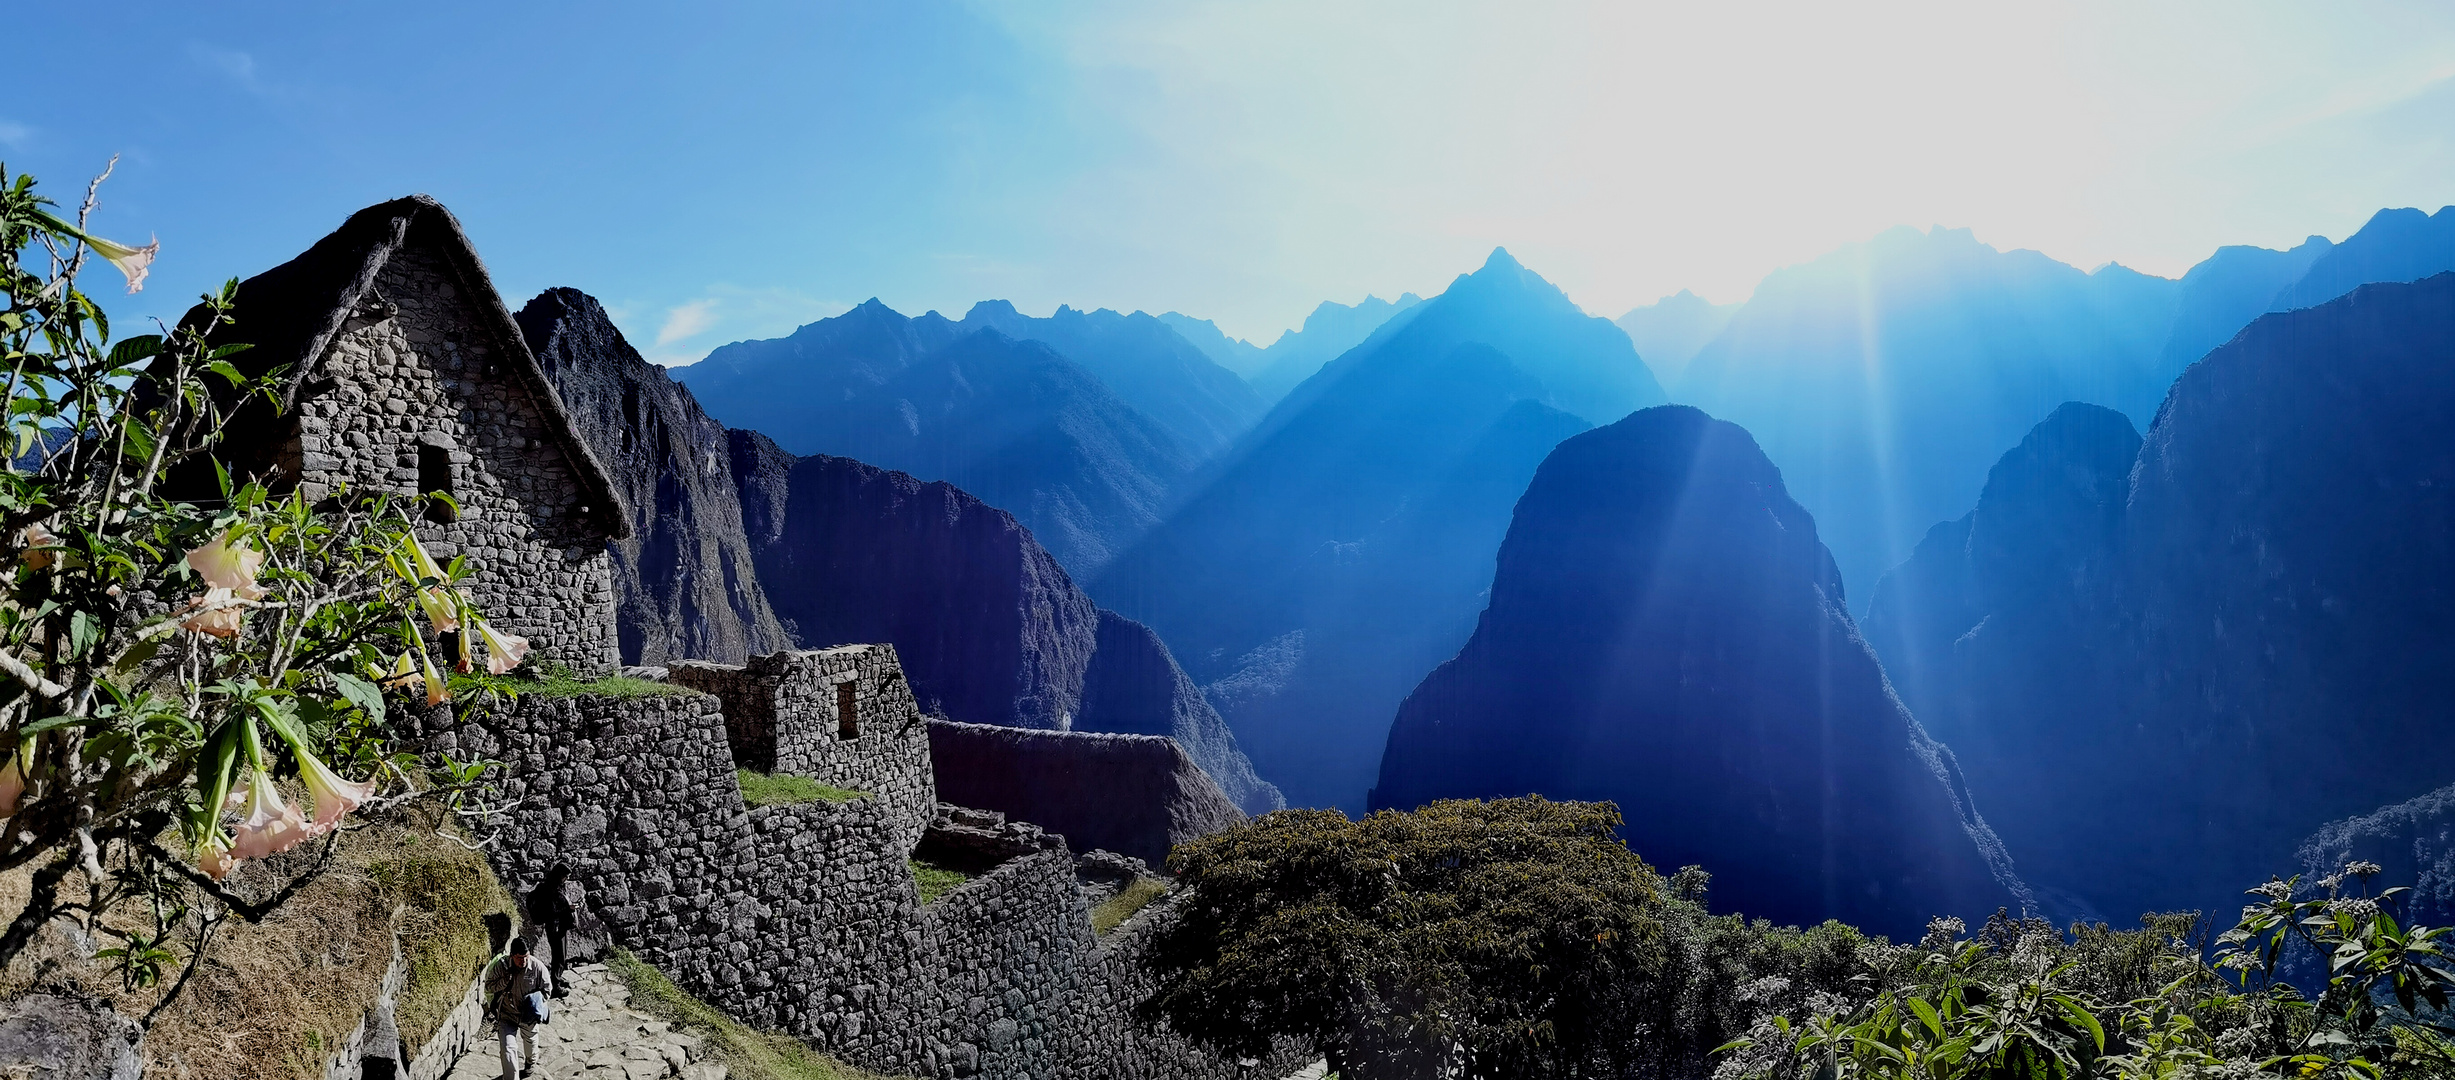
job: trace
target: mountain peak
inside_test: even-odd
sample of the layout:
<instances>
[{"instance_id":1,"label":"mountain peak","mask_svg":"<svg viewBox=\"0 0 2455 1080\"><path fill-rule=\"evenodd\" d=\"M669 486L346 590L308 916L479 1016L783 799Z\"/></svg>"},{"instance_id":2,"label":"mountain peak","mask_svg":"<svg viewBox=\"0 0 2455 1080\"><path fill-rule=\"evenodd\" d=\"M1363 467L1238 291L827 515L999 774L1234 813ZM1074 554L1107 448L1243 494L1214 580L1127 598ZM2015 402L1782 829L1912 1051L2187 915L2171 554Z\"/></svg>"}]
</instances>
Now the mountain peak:
<instances>
[{"instance_id":1,"label":"mountain peak","mask_svg":"<svg viewBox=\"0 0 2455 1080\"><path fill-rule=\"evenodd\" d=\"M962 321L971 321L975 319L1012 318L1021 316L1011 301L1001 299L979 300L967 311Z\"/></svg>"},{"instance_id":2,"label":"mountain peak","mask_svg":"<svg viewBox=\"0 0 2455 1080\"><path fill-rule=\"evenodd\" d=\"M1525 269L1504 247L1496 246L1489 255L1486 262L1478 273L1498 271L1503 272L1521 272Z\"/></svg>"}]
</instances>

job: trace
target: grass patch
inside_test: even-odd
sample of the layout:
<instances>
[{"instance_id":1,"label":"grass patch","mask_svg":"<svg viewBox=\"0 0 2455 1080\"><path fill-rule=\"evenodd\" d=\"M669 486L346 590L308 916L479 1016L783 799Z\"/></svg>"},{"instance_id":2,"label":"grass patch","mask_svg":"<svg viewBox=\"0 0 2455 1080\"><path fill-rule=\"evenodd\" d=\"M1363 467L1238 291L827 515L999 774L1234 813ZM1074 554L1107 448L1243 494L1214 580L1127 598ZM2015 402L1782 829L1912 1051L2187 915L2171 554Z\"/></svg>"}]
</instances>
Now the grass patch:
<instances>
[{"instance_id":1,"label":"grass patch","mask_svg":"<svg viewBox=\"0 0 2455 1080\"><path fill-rule=\"evenodd\" d=\"M737 777L745 802L752 807L788 805L818 801L840 804L870 793L828 785L806 777L764 774L748 769L737 769Z\"/></svg>"},{"instance_id":2,"label":"grass patch","mask_svg":"<svg viewBox=\"0 0 2455 1080\"><path fill-rule=\"evenodd\" d=\"M1141 876L1130 882L1114 896L1092 909L1091 920L1095 934L1107 934L1167 892L1168 887L1165 882L1153 877Z\"/></svg>"},{"instance_id":3,"label":"grass patch","mask_svg":"<svg viewBox=\"0 0 2455 1080\"><path fill-rule=\"evenodd\" d=\"M366 867L369 878L391 898L406 908L400 919L401 942L408 973L396 1005L396 1018L404 1043L414 1051L433 1035L460 1001L476 971L489 959L491 941L483 920L489 913L513 911L513 899L494 876L481 854L441 840L370 861Z\"/></svg>"},{"instance_id":4,"label":"grass patch","mask_svg":"<svg viewBox=\"0 0 2455 1080\"><path fill-rule=\"evenodd\" d=\"M607 962L609 969L631 992L630 1006L690 1030L708 1040L732 1076L744 1080L883 1080L887 1078L839 1062L788 1036L757 1032L682 991L667 976L626 950L616 948Z\"/></svg>"},{"instance_id":5,"label":"grass patch","mask_svg":"<svg viewBox=\"0 0 2455 1080\"><path fill-rule=\"evenodd\" d=\"M970 880L972 876L963 872L913 858L909 862L919 893L920 901L924 904L930 903Z\"/></svg>"}]
</instances>

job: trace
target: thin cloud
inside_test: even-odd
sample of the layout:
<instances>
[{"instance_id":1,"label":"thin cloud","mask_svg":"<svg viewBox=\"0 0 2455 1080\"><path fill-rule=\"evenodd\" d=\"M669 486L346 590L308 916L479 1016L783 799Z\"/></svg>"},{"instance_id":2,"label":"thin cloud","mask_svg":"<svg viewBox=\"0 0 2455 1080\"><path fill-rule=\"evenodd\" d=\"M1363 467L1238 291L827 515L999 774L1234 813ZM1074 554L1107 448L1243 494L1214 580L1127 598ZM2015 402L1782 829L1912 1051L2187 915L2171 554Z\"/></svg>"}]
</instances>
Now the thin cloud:
<instances>
[{"instance_id":1,"label":"thin cloud","mask_svg":"<svg viewBox=\"0 0 2455 1080\"><path fill-rule=\"evenodd\" d=\"M27 149L35 133L34 129L27 125L0 119L0 145L13 149Z\"/></svg>"},{"instance_id":2,"label":"thin cloud","mask_svg":"<svg viewBox=\"0 0 2455 1080\"><path fill-rule=\"evenodd\" d=\"M715 310L719 301L711 297L685 303L670 309L662 326L657 333L654 343L659 348L699 335L716 325Z\"/></svg>"}]
</instances>

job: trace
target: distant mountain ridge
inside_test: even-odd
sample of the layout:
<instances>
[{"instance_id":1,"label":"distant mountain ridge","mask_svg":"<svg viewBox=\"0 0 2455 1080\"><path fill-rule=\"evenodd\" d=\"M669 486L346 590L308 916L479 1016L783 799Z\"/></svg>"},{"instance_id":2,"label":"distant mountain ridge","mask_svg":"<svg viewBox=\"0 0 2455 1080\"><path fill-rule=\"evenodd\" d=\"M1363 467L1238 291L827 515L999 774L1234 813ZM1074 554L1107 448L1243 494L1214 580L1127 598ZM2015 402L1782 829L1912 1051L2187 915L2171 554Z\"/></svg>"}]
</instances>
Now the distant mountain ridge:
<instances>
[{"instance_id":1,"label":"distant mountain ridge","mask_svg":"<svg viewBox=\"0 0 2455 1080\"><path fill-rule=\"evenodd\" d=\"M1218 362L1245 377L1264 401L1275 402L1318 370L1323 365L1362 341L1373 332L1422 300L1411 291L1390 302L1370 295L1354 306L1325 301L1316 307L1298 328L1286 330L1266 348L1241 339L1230 339L1211 322L1172 312L1158 316Z\"/></svg>"},{"instance_id":2,"label":"distant mountain ridge","mask_svg":"<svg viewBox=\"0 0 2455 1080\"><path fill-rule=\"evenodd\" d=\"M844 456L953 483L1016 515L1068 566L1093 571L1157 521L1171 485L1190 472L1200 457L1159 423L1127 403L1097 375L1043 343L1015 339L995 329L954 323L934 313L908 319L872 299L841 316L805 326L783 339L733 343L674 373L726 425L762 431L791 453ZM1197 411L1202 392L1187 391L1186 410ZM1098 327L1077 326L1086 338L1100 336Z\"/></svg>"},{"instance_id":3,"label":"distant mountain ridge","mask_svg":"<svg viewBox=\"0 0 2455 1080\"><path fill-rule=\"evenodd\" d=\"M1738 311L1742 304L1713 304L1684 289L1653 304L1632 309L1613 321L1629 338L1650 369L1666 384L1676 385L1695 354L1719 335Z\"/></svg>"},{"instance_id":4,"label":"distant mountain ridge","mask_svg":"<svg viewBox=\"0 0 2455 1080\"><path fill-rule=\"evenodd\" d=\"M1093 596L1157 628L1211 694L1259 766L1302 805L1361 807L1391 712L1410 685L1469 633L1510 508L1550 446L1592 425L1566 404L1598 412L1661 402L1660 390L1617 327L1581 312L1551 285L1497 251L1485 266L1384 325L1287 395L1233 450L1187 483L1187 494L1169 520L1091 581Z\"/></svg>"},{"instance_id":5,"label":"distant mountain ridge","mask_svg":"<svg viewBox=\"0 0 2455 1080\"><path fill-rule=\"evenodd\" d=\"M964 331L990 327L1014 339L1040 341L1090 371L1121 399L1160 425L1199 461L1222 451L1266 410L1266 402L1240 376L1215 362L1159 318L1139 312L1127 316L1108 309L1086 312L1062 305L1045 320L1023 316L1007 301L982 301L974 305L958 325Z\"/></svg>"}]
</instances>

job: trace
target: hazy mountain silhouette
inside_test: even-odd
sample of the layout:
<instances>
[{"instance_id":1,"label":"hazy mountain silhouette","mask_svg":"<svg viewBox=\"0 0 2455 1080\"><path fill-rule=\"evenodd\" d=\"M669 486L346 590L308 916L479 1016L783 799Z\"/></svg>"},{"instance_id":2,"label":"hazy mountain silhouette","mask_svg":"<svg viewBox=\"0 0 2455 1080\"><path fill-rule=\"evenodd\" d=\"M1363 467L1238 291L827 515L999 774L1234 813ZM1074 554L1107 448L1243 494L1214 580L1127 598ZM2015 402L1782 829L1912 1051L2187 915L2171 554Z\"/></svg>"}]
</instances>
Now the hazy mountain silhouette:
<instances>
[{"instance_id":1,"label":"hazy mountain silhouette","mask_svg":"<svg viewBox=\"0 0 2455 1080\"><path fill-rule=\"evenodd\" d=\"M1736 304L1715 305L1685 289L1645 307L1634 308L1613 321L1627 334L1639 354L1662 382L1676 386L1692 357L1721 332L1742 305Z\"/></svg>"},{"instance_id":2,"label":"hazy mountain silhouette","mask_svg":"<svg viewBox=\"0 0 2455 1080\"><path fill-rule=\"evenodd\" d=\"M2275 296L2266 310L2281 311L2318 305L2368 283L2414 281L2455 269L2455 206L2448 206L2433 215L2414 208L2382 209L2353 235L2321 256L2301 279Z\"/></svg>"},{"instance_id":3,"label":"hazy mountain silhouette","mask_svg":"<svg viewBox=\"0 0 2455 1080\"><path fill-rule=\"evenodd\" d=\"M2455 746L2439 736L2455 706L2444 672L2455 669L2455 490L2455 273L2414 283L2370 285L2317 307L2264 316L2182 374L2131 460L2129 426L2080 408L2061 409L2001 463L1971 517L1937 529L1910 562L1884 580L1869 630L1913 709L1953 746L2030 881L2079 894L2104 914L2214 904L2287 864L2294 842L2319 825L2437 788L2455 777Z\"/></svg>"},{"instance_id":4,"label":"hazy mountain silhouette","mask_svg":"<svg viewBox=\"0 0 2455 1080\"><path fill-rule=\"evenodd\" d=\"M2334 247L2326 237L2313 235L2291 250L2280 251L2249 246L2225 246L2184 275L2168 338L2160 355L2159 370L2175 376L2211 349L2226 342L2259 315L2269 310L2278 295L2307 275L2312 267Z\"/></svg>"},{"instance_id":5,"label":"hazy mountain silhouette","mask_svg":"<svg viewBox=\"0 0 2455 1080\"><path fill-rule=\"evenodd\" d=\"M934 313L908 319L872 300L839 317L805 326L787 338L729 344L676 373L714 416L731 426L756 429L797 455L828 453L950 482L1015 515L1064 563L1079 570L1093 570L1158 520L1168 487L1191 470L1197 458L1162 426L1125 402L1094 374L1043 343L1017 340L990 328L970 332Z\"/></svg>"},{"instance_id":6,"label":"hazy mountain silhouette","mask_svg":"<svg viewBox=\"0 0 2455 1080\"><path fill-rule=\"evenodd\" d=\"M1497 251L1485 267L1381 328L1290 393L1228 456L1188 485L1188 496L1167 522L1093 580L1095 597L1156 627L1218 703L1260 769L1300 804L1361 807L1390 713L1407 687L1465 639L1512 502L1552 443L1589 425L1562 402L1600 411L1624 402L1659 403L1659 392L1621 331L1578 310L1556 289Z\"/></svg>"},{"instance_id":7,"label":"hazy mountain silhouette","mask_svg":"<svg viewBox=\"0 0 2455 1080\"><path fill-rule=\"evenodd\" d=\"M1719 337L1699 352L1683 376L1681 398L1755 432L1798 501L1814 514L1847 580L1866 585L1905 556L1931 523L1963 512L1978 496L1988 466L2040 417L2064 400L2089 401L2136 416L2149 415L2170 376L2157 368L2179 285L2113 265L2089 274L2032 251L2000 251L1978 242L1969 231L1938 228L1923 232L1902 227L1768 277Z\"/></svg>"},{"instance_id":8,"label":"hazy mountain silhouette","mask_svg":"<svg viewBox=\"0 0 2455 1080\"><path fill-rule=\"evenodd\" d=\"M1163 428L1199 460L1223 450L1266 411L1266 402L1237 374L1221 366L1158 318L1139 312L1127 316L1105 309L1086 313L1063 305L1045 320L1023 316L1006 300L978 302L958 325L964 331L993 327L1010 338L1043 342L1100 379L1117 396Z\"/></svg>"},{"instance_id":9,"label":"hazy mountain silhouette","mask_svg":"<svg viewBox=\"0 0 2455 1080\"><path fill-rule=\"evenodd\" d=\"M1211 322L1172 312L1158 316L1218 362L1245 377L1265 401L1275 402L1323 366L1360 342L1391 319L1422 301L1411 291L1390 302L1370 295L1354 306L1325 301L1309 314L1300 328L1285 331L1266 348L1226 336Z\"/></svg>"},{"instance_id":10,"label":"hazy mountain silhouette","mask_svg":"<svg viewBox=\"0 0 2455 1080\"><path fill-rule=\"evenodd\" d=\"M2000 845L1972 806L1949 751L1929 738L1895 698L1846 611L1840 578L1810 516L1784 494L1780 475L1743 430L1685 406L1653 408L1562 442L1542 464L1518 505L1499 552L1488 604L1469 642L1409 695L1390 730L1373 806L1408 808L1436 798L1527 795L1618 801L1631 848L1663 868L1698 862L1715 874L1715 900L1752 915L1807 924L1834 917L1898 937L1914 935L1934 913L1978 914L2027 903Z\"/></svg>"}]
</instances>

